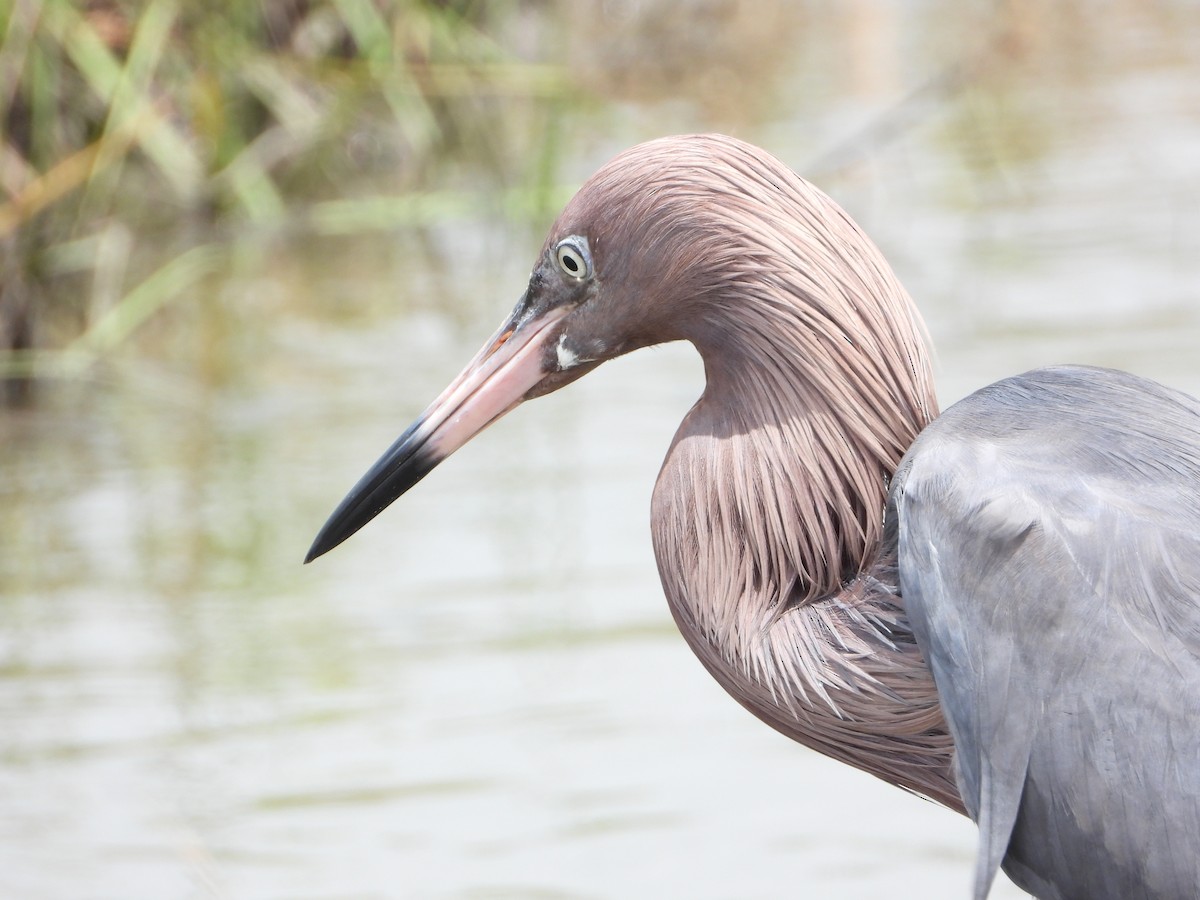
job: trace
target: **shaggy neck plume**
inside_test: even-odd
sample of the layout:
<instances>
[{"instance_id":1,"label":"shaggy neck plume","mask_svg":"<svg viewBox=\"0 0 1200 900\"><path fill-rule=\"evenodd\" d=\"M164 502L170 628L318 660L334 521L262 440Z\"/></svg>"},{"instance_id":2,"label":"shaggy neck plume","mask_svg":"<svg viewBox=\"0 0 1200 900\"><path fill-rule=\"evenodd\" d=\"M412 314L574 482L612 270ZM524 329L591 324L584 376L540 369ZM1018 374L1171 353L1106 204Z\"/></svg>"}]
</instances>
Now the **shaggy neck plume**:
<instances>
[{"instance_id":1,"label":"shaggy neck plume","mask_svg":"<svg viewBox=\"0 0 1200 900\"><path fill-rule=\"evenodd\" d=\"M832 262L814 271L812 253L741 272L740 281L710 292L681 328L705 358L706 392L681 425L663 467L654 495L655 547L664 588L681 631L707 668L737 700L772 726L819 751L961 810L951 768L952 748L931 678L904 615L893 554L882 536L888 483L905 450L937 412L921 326L910 300L868 240L838 210L838 240L819 241ZM846 267L843 253L853 254L855 265ZM803 185L834 210L831 200Z\"/></svg>"}]
</instances>

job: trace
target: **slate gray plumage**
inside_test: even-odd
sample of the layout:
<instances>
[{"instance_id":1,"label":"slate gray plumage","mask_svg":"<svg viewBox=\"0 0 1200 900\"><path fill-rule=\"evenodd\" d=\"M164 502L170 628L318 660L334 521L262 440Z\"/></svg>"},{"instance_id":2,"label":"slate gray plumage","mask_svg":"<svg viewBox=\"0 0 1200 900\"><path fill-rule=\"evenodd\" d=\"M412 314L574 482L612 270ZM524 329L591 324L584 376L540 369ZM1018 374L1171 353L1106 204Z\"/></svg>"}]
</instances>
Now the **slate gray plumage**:
<instances>
[{"instance_id":1,"label":"slate gray plumage","mask_svg":"<svg viewBox=\"0 0 1200 900\"><path fill-rule=\"evenodd\" d=\"M893 486L889 520L898 535L901 591L917 640L929 660L956 749L958 783L966 810L981 828L976 897L983 897L1001 859L1013 880L1042 898L1180 898L1197 896L1200 879L1200 402L1126 372L1065 366L1038 370L993 384L951 407L922 432L902 463Z\"/></svg>"}]
</instances>

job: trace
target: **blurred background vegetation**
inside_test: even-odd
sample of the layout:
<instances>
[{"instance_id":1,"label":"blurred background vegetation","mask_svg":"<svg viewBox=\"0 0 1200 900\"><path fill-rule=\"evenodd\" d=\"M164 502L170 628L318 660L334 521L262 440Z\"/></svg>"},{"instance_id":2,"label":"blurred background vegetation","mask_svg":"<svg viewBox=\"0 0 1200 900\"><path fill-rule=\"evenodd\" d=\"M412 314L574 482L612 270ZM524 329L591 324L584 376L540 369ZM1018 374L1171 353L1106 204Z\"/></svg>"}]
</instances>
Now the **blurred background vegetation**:
<instances>
[{"instance_id":1,"label":"blurred background vegetation","mask_svg":"<svg viewBox=\"0 0 1200 900\"><path fill-rule=\"evenodd\" d=\"M546 179L555 169L554 107L576 93L561 67L537 61L539 32L518 2L441 2L417 0L225 0L197 5L163 0L14 0L0 9L0 367L7 379L9 401L28 400L31 377L78 375L91 364L140 343L137 351L193 356L238 327L239 309L221 308L212 275L260 268L281 245L452 220L479 206L544 215L552 201ZM169 320L162 328L201 339L146 346L137 336L155 316Z\"/></svg>"}]
</instances>

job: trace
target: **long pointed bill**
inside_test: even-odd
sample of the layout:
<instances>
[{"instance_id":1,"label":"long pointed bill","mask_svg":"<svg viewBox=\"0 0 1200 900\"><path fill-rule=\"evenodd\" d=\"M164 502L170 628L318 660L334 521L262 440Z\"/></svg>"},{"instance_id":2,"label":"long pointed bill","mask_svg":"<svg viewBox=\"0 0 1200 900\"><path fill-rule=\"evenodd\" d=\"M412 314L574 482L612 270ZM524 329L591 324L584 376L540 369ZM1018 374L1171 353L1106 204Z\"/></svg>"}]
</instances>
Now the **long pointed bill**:
<instances>
[{"instance_id":1,"label":"long pointed bill","mask_svg":"<svg viewBox=\"0 0 1200 900\"><path fill-rule=\"evenodd\" d=\"M305 559L306 563L326 553L358 531L459 447L521 402L525 395L551 372L544 366L547 345L556 333L553 327L568 311L559 307L520 324L508 320L451 384L441 394L366 473L343 500L319 532Z\"/></svg>"}]
</instances>

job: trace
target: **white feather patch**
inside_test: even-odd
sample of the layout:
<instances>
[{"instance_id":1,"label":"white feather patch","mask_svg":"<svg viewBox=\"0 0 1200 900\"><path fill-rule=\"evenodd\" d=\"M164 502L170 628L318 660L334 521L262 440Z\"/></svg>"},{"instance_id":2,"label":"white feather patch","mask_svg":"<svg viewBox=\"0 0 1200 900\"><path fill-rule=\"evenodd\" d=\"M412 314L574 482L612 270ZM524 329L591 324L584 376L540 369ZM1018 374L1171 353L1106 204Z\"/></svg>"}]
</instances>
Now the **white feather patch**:
<instances>
[{"instance_id":1,"label":"white feather patch","mask_svg":"<svg viewBox=\"0 0 1200 900\"><path fill-rule=\"evenodd\" d=\"M560 370L567 370L579 364L581 360L577 354L565 347L565 342L566 336L564 333L560 338L557 344L557 360Z\"/></svg>"}]
</instances>

